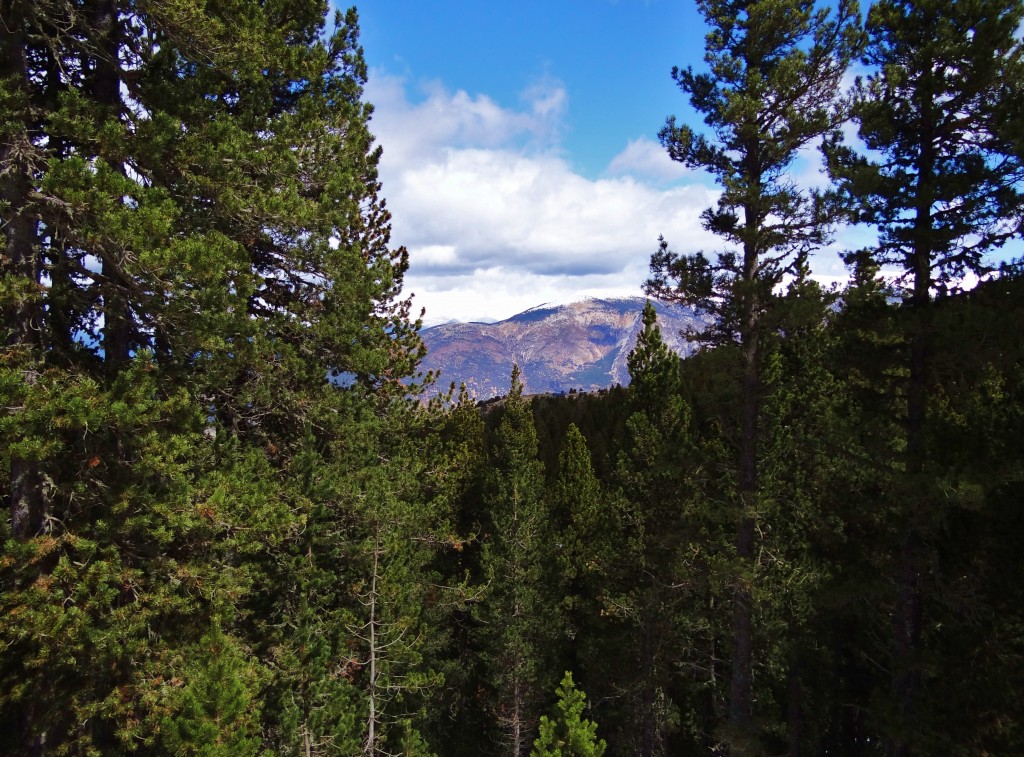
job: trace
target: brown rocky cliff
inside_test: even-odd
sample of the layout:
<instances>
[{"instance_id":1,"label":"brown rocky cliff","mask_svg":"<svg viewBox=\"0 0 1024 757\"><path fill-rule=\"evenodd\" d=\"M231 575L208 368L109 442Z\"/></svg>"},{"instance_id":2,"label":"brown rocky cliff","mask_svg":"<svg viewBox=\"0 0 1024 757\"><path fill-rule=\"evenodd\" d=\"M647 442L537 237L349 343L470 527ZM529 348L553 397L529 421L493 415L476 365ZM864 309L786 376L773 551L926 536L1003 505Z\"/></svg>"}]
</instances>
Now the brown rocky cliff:
<instances>
[{"instance_id":1,"label":"brown rocky cliff","mask_svg":"<svg viewBox=\"0 0 1024 757\"><path fill-rule=\"evenodd\" d=\"M506 393L513 363L518 363L523 374L525 389L530 394L591 391L617 384L628 384L627 356L633 348L642 325L641 316L645 300L637 297L618 299L588 299L567 305L537 307L497 323L450 323L426 329L421 333L429 352L421 368L440 371L441 376L431 393L446 391L450 383L465 383L472 396L481 400ZM690 309L657 304L658 319L665 341L681 355L687 356L694 348L679 332L702 327L705 321Z\"/></svg>"}]
</instances>

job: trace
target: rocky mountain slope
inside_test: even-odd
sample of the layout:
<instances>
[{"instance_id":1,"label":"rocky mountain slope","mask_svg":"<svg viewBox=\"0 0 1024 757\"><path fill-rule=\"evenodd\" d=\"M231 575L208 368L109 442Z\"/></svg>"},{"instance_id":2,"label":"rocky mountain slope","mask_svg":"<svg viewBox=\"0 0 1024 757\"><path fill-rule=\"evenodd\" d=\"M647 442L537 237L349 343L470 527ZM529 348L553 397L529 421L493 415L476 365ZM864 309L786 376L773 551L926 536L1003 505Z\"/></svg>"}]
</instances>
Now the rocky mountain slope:
<instances>
[{"instance_id":1,"label":"rocky mountain slope","mask_svg":"<svg viewBox=\"0 0 1024 757\"><path fill-rule=\"evenodd\" d=\"M497 323L449 323L426 329L421 333L429 352L421 368L438 371L441 375L432 392L446 391L451 382L465 383L471 394L480 400L507 393L513 363L518 363L523 375L525 390L529 394L595 390L617 384L628 384L627 356L633 348L642 325L643 297L618 299L588 299L568 305L537 307ZM680 334L682 330L701 327L704 321L691 309L655 304L664 340L680 354L686 356L694 349Z\"/></svg>"}]
</instances>

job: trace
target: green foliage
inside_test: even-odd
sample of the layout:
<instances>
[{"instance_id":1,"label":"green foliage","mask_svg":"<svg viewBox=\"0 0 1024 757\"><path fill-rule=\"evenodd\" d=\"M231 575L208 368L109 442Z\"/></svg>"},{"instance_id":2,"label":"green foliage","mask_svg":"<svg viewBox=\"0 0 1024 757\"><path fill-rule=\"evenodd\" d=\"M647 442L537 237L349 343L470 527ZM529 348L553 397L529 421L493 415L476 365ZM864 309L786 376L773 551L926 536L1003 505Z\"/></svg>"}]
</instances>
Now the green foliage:
<instances>
[{"instance_id":1,"label":"green foliage","mask_svg":"<svg viewBox=\"0 0 1024 757\"><path fill-rule=\"evenodd\" d=\"M612 597L616 596L618 571L624 558L623 549L624 532L616 499L595 477L586 440L575 424L570 424L562 446L558 474L549 490L551 516L558 527L556 559L564 588L562 604L565 627L563 632L570 642L566 663L576 666L584 680L592 681L602 693L607 693L609 676L615 675L619 666L615 661L623 643L622 624L612 611Z\"/></svg>"},{"instance_id":2,"label":"green foliage","mask_svg":"<svg viewBox=\"0 0 1024 757\"><path fill-rule=\"evenodd\" d=\"M760 552L758 514L770 496L761 483L765 476L760 426L765 374L770 372L771 341L787 325L781 322L777 291L785 275L802 273L809 253L826 243L842 209L829 193L805 190L792 180L790 170L800 151L840 126L848 112L837 94L842 77L862 43L856 0L842 0L833 7L820 7L812 0L769 0L741 3L707 0L698 6L711 29L704 44L708 72L673 69L673 78L705 121L706 133L669 118L659 137L672 158L690 167L709 171L723 188L716 206L702 213L702 225L727 245L713 262L702 252L684 255L674 253L663 238L651 261L652 274L644 289L657 297L698 307L715 317L712 326L700 337L705 343L738 348L735 380L741 391L726 430L734 430L736 485L730 504L735 525L733 573L731 669L727 730L721 735L735 754L753 754L764 750L755 718L755 691L756 557Z\"/></svg>"},{"instance_id":3,"label":"green foliage","mask_svg":"<svg viewBox=\"0 0 1024 757\"><path fill-rule=\"evenodd\" d=\"M325 22L321 0L254 3L9 2L4 3L0 77L0 405L0 494L11 506L0 527L0 752L5 754L404 755L554 754L823 753L1021 754L1024 576L1021 572L1024 398L1020 267L1008 266L967 294L957 289L962 272L986 273L984 255L1020 233L1021 3L881 0L868 14L867 73L851 104L870 157L825 140L838 191L804 192L789 177L795 158L848 113L835 88L862 40L852 2L825 11L800 0L698 3L709 23L706 73L674 72L708 128L667 124L661 137L673 158L713 173L724 191L702 220L728 247L717 259L658 251L648 290L667 299L696 304L718 317L704 350L684 363L666 347L649 304L629 366L633 384L594 396L524 398L517 368L508 397L485 414L465 393L421 407L415 366L423 351L401 290L407 255L390 248L354 11ZM880 230L879 247L847 254L854 280L838 299L807 280L806 256L827 239L841 206ZM557 717L543 717L558 670L575 670L590 694L607 748L570 673L557 688ZM912 283L885 284L878 271L896 263Z\"/></svg>"},{"instance_id":4,"label":"green foliage","mask_svg":"<svg viewBox=\"0 0 1024 757\"><path fill-rule=\"evenodd\" d=\"M576 688L571 671L566 672L556 691L558 698L557 708L560 715L555 719L550 719L546 716L541 717L538 736L530 753L531 757L602 757L607 747L605 741L596 737L597 725L583 716L586 708L586 698L584 693Z\"/></svg>"},{"instance_id":5,"label":"green foliage","mask_svg":"<svg viewBox=\"0 0 1024 757\"><path fill-rule=\"evenodd\" d=\"M613 548L610 540L617 529L612 519L613 514L603 493L601 485L594 475L586 440L575 424L570 424L560 456L558 476L550 493L551 513L560 526L558 558L566 581L578 591L592 595L607 568ZM569 605L575 604L576 598L568 597ZM593 588L589 591L583 587L588 584Z\"/></svg>"},{"instance_id":6,"label":"green foliage","mask_svg":"<svg viewBox=\"0 0 1024 757\"><path fill-rule=\"evenodd\" d=\"M487 584L487 594L477 610L483 657L493 692L492 715L498 727L499 737L515 755L524 755L539 717L539 709L549 685L550 672L549 661L562 622L558 611L559 586L552 552L553 536L543 497L544 469L537 457L537 439L530 407L524 399L517 366L512 371L511 386L490 452L484 492L489 517L480 557L482 575Z\"/></svg>"},{"instance_id":7,"label":"green foliage","mask_svg":"<svg viewBox=\"0 0 1024 757\"><path fill-rule=\"evenodd\" d=\"M856 220L876 226L881 236L873 255L880 264L893 264L923 280L913 285L919 294L934 285L954 287L967 272L980 273L988 269L983 256L1019 232L1021 200L1020 183L1024 175L1017 131L1009 126L1022 118L1019 81L1024 73L1024 53L1017 33L1024 15L1024 6L1015 0L957 3L950 0L886 0L872 5L867 20L869 43L864 59L872 71L857 87L853 110L861 138L873 156L862 156L832 140L830 165L843 190L855 204Z\"/></svg>"},{"instance_id":8,"label":"green foliage","mask_svg":"<svg viewBox=\"0 0 1024 757\"><path fill-rule=\"evenodd\" d=\"M212 531L193 495L192 482L205 461L206 448L196 415L184 391L161 397L157 372L147 355L138 355L109 390L90 379L69 377L50 369L29 389L23 413L8 419L23 443L4 454L32 460L47 472L59 498L51 509L47 533L27 540L7 539L1 564L3 616L0 633L8 649L17 650L0 667L5 692L1 701L5 719L24 707L35 713L32 728L46 729L55 744L73 736L85 748L110 748L110 741L146 743L153 738L160 715L154 708L152 681L162 673L169 650L191 637L190 619L202 618L223 580L201 546ZM12 724L7 733L18 739L19 727Z\"/></svg>"},{"instance_id":9,"label":"green foliage","mask_svg":"<svg viewBox=\"0 0 1024 757\"><path fill-rule=\"evenodd\" d=\"M895 578L888 598L893 619L889 645L880 654L892 672L890 692L878 692L876 711L890 750L898 754L912 748L941 752L945 747L935 736L941 720L926 694L935 668L929 663L930 647L942 636L929 634L931 613L941 616L951 583L944 574L941 545L944 528L963 492L978 492L973 482L949 482L950 471L938 462L934 425L944 423L943 391L937 384L937 322L946 297L959 290L965 275L990 272L986 255L1020 233L1024 171L1018 133L1006 124L1021 122L1021 76L1024 71L1024 50L1018 37L1024 6L1018 2L887 1L873 5L867 19L869 76L858 83L852 111L870 155L861 155L834 138L828 146L830 170L853 207L853 218L876 226L880 242L869 254L875 266L894 265L905 274L898 294L904 303L894 329L902 350L889 364L905 381L879 385L900 425L888 438L893 449L881 509L888 525Z\"/></svg>"},{"instance_id":10,"label":"green foliage","mask_svg":"<svg viewBox=\"0 0 1024 757\"><path fill-rule=\"evenodd\" d=\"M163 744L172 754L208 757L250 757L261 754L260 743L259 715L254 695L258 682L251 665L247 665L236 643L216 625L194 647L184 650L181 675L171 678L169 686L177 689L170 697L173 703L169 705L175 714L164 719L161 731Z\"/></svg>"},{"instance_id":11,"label":"green foliage","mask_svg":"<svg viewBox=\"0 0 1024 757\"><path fill-rule=\"evenodd\" d=\"M541 458L544 462L549 478L557 472L562 446L570 425L576 425L586 440L594 473L602 483L608 484L613 477L618 447L624 432L625 422L628 413L626 397L627 388L616 386L594 394L581 392L562 396L549 396L539 395L532 398L531 405L537 429Z\"/></svg>"},{"instance_id":12,"label":"green foliage","mask_svg":"<svg viewBox=\"0 0 1024 757\"><path fill-rule=\"evenodd\" d=\"M701 214L704 227L741 252L722 252L715 263L701 253L681 256L671 252L665 239L651 260L652 278L644 285L648 292L660 298L696 305L716 316L709 340L749 342L763 311L770 307L773 290L800 259L825 241L838 212L826 196L800 189L789 177L788 170L800 151L843 121L846 113L837 98L840 81L862 40L857 25L857 3L853 0L838 2L833 13L808 0L745 2L708 1L698 4L711 30L706 39L707 73L675 68L672 77L704 119L710 134L669 118L659 137L671 157L687 166L711 172L724 189L716 207Z\"/></svg>"},{"instance_id":13,"label":"green foliage","mask_svg":"<svg viewBox=\"0 0 1024 757\"><path fill-rule=\"evenodd\" d=\"M214 700L216 683L191 670L171 733L178 752L210 733L217 708L246 713L236 733L224 724L223 750L304 754L361 747L372 722L383 745L388 724L422 711L418 693L438 681L421 657L429 608L423 600L440 532L450 534L444 499L433 495L416 439L425 433L408 397L422 348L400 292L407 254L389 248L389 216L379 195L378 150L367 127L371 108L361 100L366 74L355 11L337 15L329 27L319 0L263 4L34 3L17 0L5 6L0 82L4 225L0 304L3 310L0 388L4 400L2 461L9 472L0 489L11 505L2 564L3 644L13 653L0 664L3 751L120 754L152 749L168 712L158 683L186 652L204 647L196 636L219 617L227 649L246 649L259 676L249 678L232 652L203 673L223 681L224 700ZM375 677L362 673L368 621L406 641L389 645ZM374 576L382 581L379 613L367 617L365 588ZM408 699L370 713L381 689Z\"/></svg>"},{"instance_id":14,"label":"green foliage","mask_svg":"<svg viewBox=\"0 0 1024 757\"><path fill-rule=\"evenodd\" d=\"M607 586L601 594L604 614L615 622L607 627L617 644L616 658L628 660L627 664L603 669L603 678L592 675L591 689L622 704L614 719L624 727L621 739L637 754L658 754L678 729L682 702L669 693L674 687L671 659L682 659L703 640L698 621L688 627L688 620L701 616L701 591L687 564L697 534L689 517L694 491L690 408L681 395L681 360L663 343L652 306L648 303L643 316L644 327L629 358L631 381L626 398L630 412L617 468L618 495L612 501L617 512L613 559L609 561ZM616 681L606 694L604 688L607 679Z\"/></svg>"},{"instance_id":15,"label":"green foliage","mask_svg":"<svg viewBox=\"0 0 1024 757\"><path fill-rule=\"evenodd\" d=\"M678 357L664 342L657 324L656 311L652 304L648 301L645 306L642 317L643 328L638 337L637 345L627 359L631 380L629 389L631 406L654 413L665 403L671 403L678 393L680 361Z\"/></svg>"}]
</instances>

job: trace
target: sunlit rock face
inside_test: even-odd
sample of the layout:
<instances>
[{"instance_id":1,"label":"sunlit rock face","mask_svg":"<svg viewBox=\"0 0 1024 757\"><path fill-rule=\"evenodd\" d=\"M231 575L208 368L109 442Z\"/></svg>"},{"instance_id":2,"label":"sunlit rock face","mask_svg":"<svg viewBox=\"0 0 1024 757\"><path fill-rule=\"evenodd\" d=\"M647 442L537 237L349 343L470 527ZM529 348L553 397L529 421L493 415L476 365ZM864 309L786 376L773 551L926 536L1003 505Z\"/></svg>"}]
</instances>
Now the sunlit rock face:
<instances>
[{"instance_id":1,"label":"sunlit rock face","mask_svg":"<svg viewBox=\"0 0 1024 757\"><path fill-rule=\"evenodd\" d=\"M536 307L498 323L450 323L426 329L421 333L429 352L421 367L442 374L430 393L446 392L451 383L465 383L471 395L481 400L507 393L513 363L519 363L527 394L591 391L629 382L627 356L634 347L642 325L643 297L618 299L587 299L568 305ZM692 309L656 304L659 324L665 342L683 356L689 355L695 347L681 335L682 331L702 328L706 321Z\"/></svg>"}]
</instances>

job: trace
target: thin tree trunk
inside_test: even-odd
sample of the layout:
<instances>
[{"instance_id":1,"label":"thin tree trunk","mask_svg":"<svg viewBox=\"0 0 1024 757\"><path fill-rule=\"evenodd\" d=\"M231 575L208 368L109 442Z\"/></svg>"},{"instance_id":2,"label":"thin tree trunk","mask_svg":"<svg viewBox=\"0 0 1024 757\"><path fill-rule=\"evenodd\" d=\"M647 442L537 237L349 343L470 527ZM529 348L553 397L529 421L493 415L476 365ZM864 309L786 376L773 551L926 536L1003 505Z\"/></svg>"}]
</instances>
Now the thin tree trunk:
<instances>
[{"instance_id":1,"label":"thin tree trunk","mask_svg":"<svg viewBox=\"0 0 1024 757\"><path fill-rule=\"evenodd\" d=\"M0 196L7 207L2 225L4 238L4 261L0 269L17 280L37 289L40 285L42 268L36 243L36 223L30 207L31 183L31 158L33 151L26 114L17 133L0 146ZM15 538L25 539L43 532L46 520L46 500L41 472L37 463L13 454L10 473L10 507L12 531ZM39 356L40 312L35 292L26 292L4 311L5 345L23 366L23 380L30 392L38 377L34 363ZM9 0L2 5L5 27L4 53L0 59L0 78L17 81L24 87L27 83L26 52L22 4L16 0Z\"/></svg>"},{"instance_id":2,"label":"thin tree trunk","mask_svg":"<svg viewBox=\"0 0 1024 757\"><path fill-rule=\"evenodd\" d=\"M379 542L374 546L373 561L373 569L369 600L369 622L368 626L369 662L367 735L363 753L368 757L372 757L376 754L378 715L377 709L376 690L378 678L377 642L376 638L377 624L376 612L377 584L379 565L380 548Z\"/></svg>"},{"instance_id":3,"label":"thin tree trunk","mask_svg":"<svg viewBox=\"0 0 1024 757\"><path fill-rule=\"evenodd\" d=\"M523 707L521 685L518 674L513 682L513 709L512 718L513 746L512 751L513 757L521 757L523 753Z\"/></svg>"},{"instance_id":4,"label":"thin tree trunk","mask_svg":"<svg viewBox=\"0 0 1024 757\"><path fill-rule=\"evenodd\" d=\"M906 430L907 455L904 506L906 510L905 533L900 548L894 619L894 693L900 718L900 732L887 744L887 752L895 757L908 757L911 752L907 729L915 720L916 699L920 684L920 672L917 660L923 620L921 577L925 558L926 542L922 528L922 509L930 505L915 498L927 490L922 480L926 458L925 427L929 401L931 282L931 262L934 245L934 231L931 211L933 203L934 147L931 137L933 124L930 112L932 106L930 90L926 82L921 86L922 123L912 259L913 281Z\"/></svg>"},{"instance_id":5,"label":"thin tree trunk","mask_svg":"<svg viewBox=\"0 0 1024 757\"><path fill-rule=\"evenodd\" d=\"M94 9L93 23L97 32L98 46L94 74L91 81L92 93L101 110L103 118L120 118L122 108L120 67L119 60L121 41L121 32L117 0L98 0ZM102 265L104 315L103 338L104 359L109 375L114 375L129 359L131 350L130 327L130 315L123 289L125 274L123 270L123 255L119 250L108 247L99 251ZM114 169L123 172L123 165L111 164Z\"/></svg>"},{"instance_id":6,"label":"thin tree trunk","mask_svg":"<svg viewBox=\"0 0 1024 757\"><path fill-rule=\"evenodd\" d=\"M756 533L753 510L757 492L757 444L759 401L759 348L756 299L752 293L744 293L743 333L741 339L744 363L743 367L739 449L739 514L735 545L740 574L734 587L732 632L733 652L728 719L735 745L731 751L735 754L747 753L753 737L753 600L750 582L753 578ZM754 282L757 256L753 244L748 243L745 253L744 283ZM756 208L747 208L747 223L756 219Z\"/></svg>"}]
</instances>

